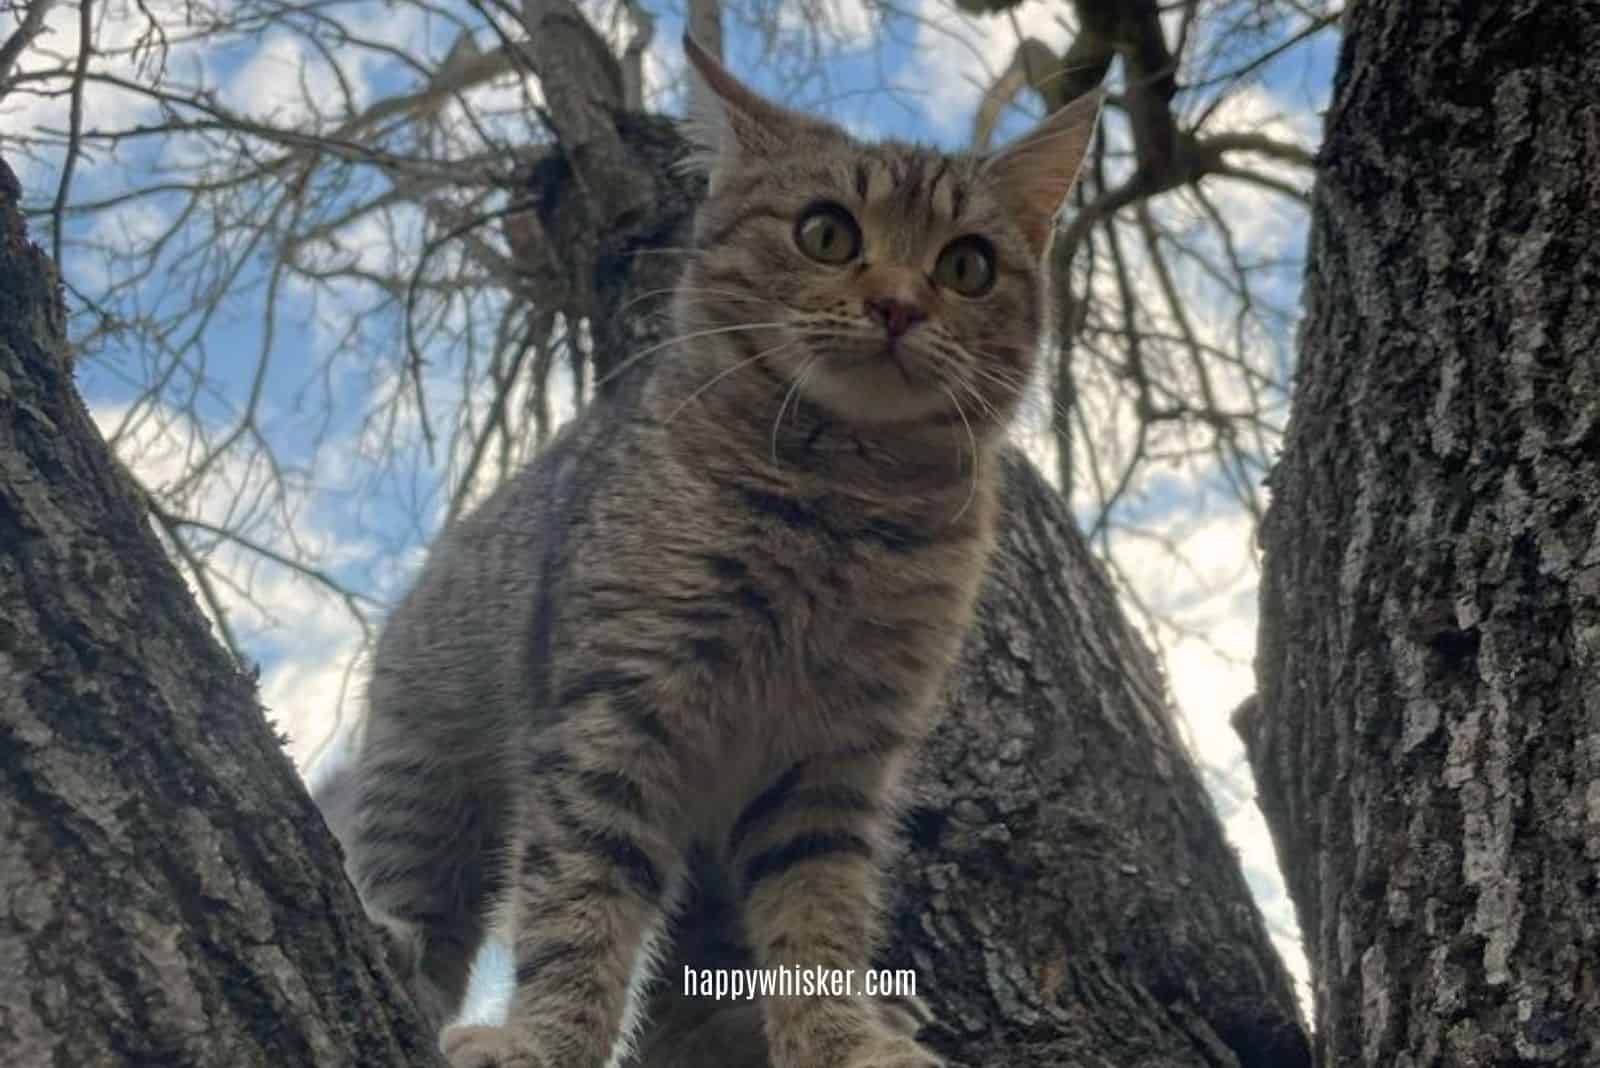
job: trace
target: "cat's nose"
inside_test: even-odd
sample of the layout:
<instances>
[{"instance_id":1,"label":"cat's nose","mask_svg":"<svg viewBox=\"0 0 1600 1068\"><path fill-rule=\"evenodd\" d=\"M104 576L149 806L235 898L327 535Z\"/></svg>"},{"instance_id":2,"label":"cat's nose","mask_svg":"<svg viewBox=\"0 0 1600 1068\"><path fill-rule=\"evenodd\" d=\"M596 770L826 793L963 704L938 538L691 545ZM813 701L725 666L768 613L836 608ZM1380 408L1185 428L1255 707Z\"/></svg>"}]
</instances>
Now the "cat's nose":
<instances>
[{"instance_id":1,"label":"cat's nose","mask_svg":"<svg viewBox=\"0 0 1600 1068\"><path fill-rule=\"evenodd\" d=\"M891 339L898 339L918 323L927 318L927 312L917 304L893 297L886 296L865 299L866 314L884 326Z\"/></svg>"}]
</instances>

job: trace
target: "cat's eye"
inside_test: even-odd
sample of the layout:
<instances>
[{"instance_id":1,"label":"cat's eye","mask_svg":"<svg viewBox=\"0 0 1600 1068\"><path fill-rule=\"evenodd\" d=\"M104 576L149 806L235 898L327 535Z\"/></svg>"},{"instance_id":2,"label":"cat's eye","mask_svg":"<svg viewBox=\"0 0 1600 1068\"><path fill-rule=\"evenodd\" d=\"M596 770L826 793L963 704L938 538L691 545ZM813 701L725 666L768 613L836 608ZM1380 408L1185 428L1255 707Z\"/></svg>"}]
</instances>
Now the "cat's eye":
<instances>
[{"instance_id":1,"label":"cat's eye","mask_svg":"<svg viewBox=\"0 0 1600 1068\"><path fill-rule=\"evenodd\" d=\"M994 249L988 241L980 237L969 235L951 241L940 253L935 265L933 276L935 282L964 296L972 297L981 296L993 287L996 276Z\"/></svg>"},{"instance_id":2,"label":"cat's eye","mask_svg":"<svg viewBox=\"0 0 1600 1068\"><path fill-rule=\"evenodd\" d=\"M819 262L835 265L844 264L854 259L861 251L861 235L859 227L848 211L836 204L820 203L809 208L800 216L795 228L795 242L804 254Z\"/></svg>"}]
</instances>

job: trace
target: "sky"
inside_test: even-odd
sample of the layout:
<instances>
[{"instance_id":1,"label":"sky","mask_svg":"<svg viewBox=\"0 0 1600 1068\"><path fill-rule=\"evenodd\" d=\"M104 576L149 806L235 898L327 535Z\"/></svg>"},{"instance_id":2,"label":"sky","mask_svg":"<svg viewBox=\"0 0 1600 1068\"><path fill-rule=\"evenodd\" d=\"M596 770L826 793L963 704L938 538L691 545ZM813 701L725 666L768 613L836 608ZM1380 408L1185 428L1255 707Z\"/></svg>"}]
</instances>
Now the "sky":
<instances>
[{"instance_id":1,"label":"sky","mask_svg":"<svg viewBox=\"0 0 1600 1068\"><path fill-rule=\"evenodd\" d=\"M352 605L373 625L405 587L443 513L443 485L463 459L447 440L430 462L423 451L416 407L387 402L410 387L397 362L372 358L405 347L395 296L359 281L422 244L420 219L402 209L369 214L310 247L306 259L340 268L331 282L273 276L270 249L252 245L255 223L278 209L256 188L208 202L203 218L179 191L115 199L184 175L216 176L217 142L198 129L176 138L137 135L162 115L150 96L96 83L84 95L85 128L134 132L93 143L76 165L69 205L105 205L68 216L64 265L76 301L112 289L133 328L90 344L78 378L92 412L122 458L148 485L172 490L190 517L249 533L253 546L219 548L222 578L213 589L244 652L262 667L262 697L301 768L359 707L364 629ZM1205 465L1178 464L1143 481L1105 545L1143 603L1178 626L1159 633L1166 676L1188 738L1279 949L1304 990L1306 971L1294 919L1229 714L1251 692L1257 582L1250 518ZM956 147L966 143L982 89L1008 62L1020 33L1060 47L1071 37L1059 4L1030 0L1007 18L972 19L940 0L868 7L860 0L769 1L727 9L729 67L777 99L831 116L861 137L894 136ZM166 78L213 87L223 107L281 125L307 118L314 106L334 116L416 88L417 70L395 58L395 48L437 63L468 24L482 49L496 42L466 6L436 5L461 23L405 3L337 2L322 9L349 32L347 39L305 37L288 17L247 22L225 36L184 33L179 0L146 5L169 21ZM1314 148L1335 45L1326 35L1264 67L1207 129L1264 130ZM61 178L62 152L49 144L19 156L11 139L67 127L65 98L17 93L0 104L0 144L22 181L36 236L49 247L49 208ZM429 360L417 381L436 416L475 398L483 365L448 349L447 337L481 339L491 296L455 301L422 345ZM1254 188L1222 186L1215 193L1244 253L1293 261L1302 249L1304 218L1281 198ZM93 70L147 85L155 70L153 54L130 55L145 27L127 0L101 6ZM681 108L681 14L659 4L646 73L653 103L670 112ZM475 90L469 100L490 131L514 140L539 97L537 84L510 82ZM58 5L23 72L58 65L78 51L75 5ZM352 169L319 180L320 209L328 214L384 189L386 179ZM430 136L442 153L465 156L480 148L459 101L444 104ZM823 61L765 47L758 23L815 45ZM315 559L319 573L358 593L353 603L275 558ZM1038 104L1021 97L999 128L1003 140L1038 118ZM104 247L160 248L143 276ZM208 318L184 314L194 291L209 286L225 292ZM199 454L234 441L192 486L186 482ZM1293 307L1298 270L1290 267L1270 295ZM1198 329L1222 338L1230 323L1198 308ZM584 5L619 40L611 6ZM153 402L138 387L159 376L168 384ZM1048 471L1037 425L1023 432ZM414 464L383 461L395 440ZM1071 501L1087 522L1088 497ZM828 28L811 40L819 14ZM181 363L169 356L185 338Z\"/></svg>"}]
</instances>

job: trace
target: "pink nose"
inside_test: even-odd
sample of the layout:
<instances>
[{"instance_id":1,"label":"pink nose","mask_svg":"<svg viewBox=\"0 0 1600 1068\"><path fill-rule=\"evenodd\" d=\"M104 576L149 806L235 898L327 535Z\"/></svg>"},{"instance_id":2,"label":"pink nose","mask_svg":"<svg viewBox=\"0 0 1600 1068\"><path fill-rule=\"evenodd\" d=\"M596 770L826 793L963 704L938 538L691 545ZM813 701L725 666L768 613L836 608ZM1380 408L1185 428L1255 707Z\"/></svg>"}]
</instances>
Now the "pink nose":
<instances>
[{"instance_id":1,"label":"pink nose","mask_svg":"<svg viewBox=\"0 0 1600 1068\"><path fill-rule=\"evenodd\" d=\"M868 316L881 323L891 339L897 339L927 317L924 309L917 305L891 297L868 298L865 302L865 309Z\"/></svg>"}]
</instances>

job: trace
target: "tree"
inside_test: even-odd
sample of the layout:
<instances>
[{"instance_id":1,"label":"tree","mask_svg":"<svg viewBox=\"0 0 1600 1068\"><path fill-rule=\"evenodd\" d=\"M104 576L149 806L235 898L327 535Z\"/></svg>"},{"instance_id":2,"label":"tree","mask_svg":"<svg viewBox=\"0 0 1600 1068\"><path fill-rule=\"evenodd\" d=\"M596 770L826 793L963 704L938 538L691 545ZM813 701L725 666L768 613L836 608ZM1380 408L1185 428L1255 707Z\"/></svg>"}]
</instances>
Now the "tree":
<instances>
[{"instance_id":1,"label":"tree","mask_svg":"<svg viewBox=\"0 0 1600 1068\"><path fill-rule=\"evenodd\" d=\"M1600 1062L1600 807L1600 656L1600 251L1600 85L1594 77L1600 7L1549 2L1486 5L1447 0L1375 0L1351 8L1315 190L1306 316L1290 426L1265 525L1258 700L1238 717L1303 928L1314 977L1318 1065L1576 1065Z\"/></svg>"},{"instance_id":2,"label":"tree","mask_svg":"<svg viewBox=\"0 0 1600 1068\"><path fill-rule=\"evenodd\" d=\"M6 204L5 436L0 436L0 511L11 527L0 551L0 604L13 622L1 724L13 786L1 799L12 893L30 903L7 955L30 963L0 977L0 1004L26 1007L0 1026L0 1044L88 1065L142 1063L404 1064L419 1056L413 1020L397 1010L330 845L244 684L215 646L139 518L139 505L71 395L49 270L25 242ZM1308 1049L1291 988L1170 717L1154 662L1118 611L1112 592L1058 498L1023 458L1008 462L1006 534L947 717L929 752L886 963L916 968L938 1022L929 1041L974 1067L1115 1063L1227 1068L1306 1065ZM635 174L649 177L659 214L645 230L666 247L692 198L673 162L685 152L668 123L621 116L612 129ZM666 1066L709 1032L734 1043L753 1041L747 1007L664 1006L648 1064ZM639 336L649 336L656 267L636 250L629 260L597 255L593 288L631 310ZM572 203L595 184L558 170L543 188L548 205L594 218L593 208ZM691 910L677 939L688 960L716 936L716 914ZM60 975L73 1020L35 1009L37 975ZM604 411L619 418L630 392L622 388ZM77 886L90 900L36 889ZM137 843L135 874L121 843ZM594 236L601 250L624 235Z\"/></svg>"},{"instance_id":3,"label":"tree","mask_svg":"<svg viewBox=\"0 0 1600 1068\"><path fill-rule=\"evenodd\" d=\"M260 712L252 683L220 647L153 535L140 494L112 458L73 389L56 271L23 234L14 175L0 159L0 619L0 899L5 905L0 935L0 1058L13 1065L422 1065L432 1046L389 972L323 824Z\"/></svg>"}]
</instances>

